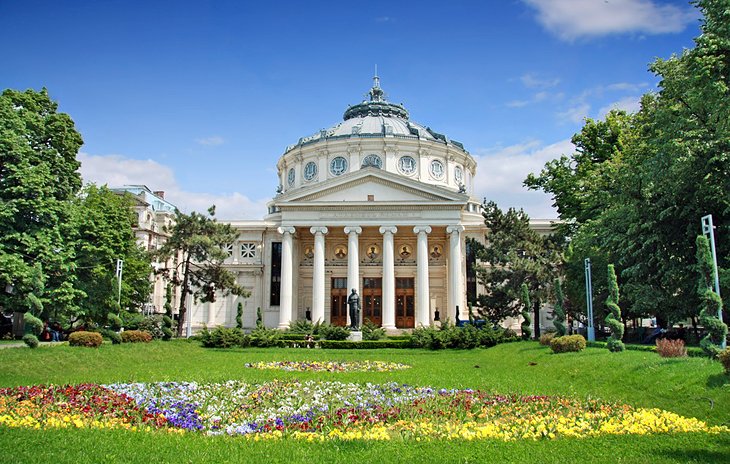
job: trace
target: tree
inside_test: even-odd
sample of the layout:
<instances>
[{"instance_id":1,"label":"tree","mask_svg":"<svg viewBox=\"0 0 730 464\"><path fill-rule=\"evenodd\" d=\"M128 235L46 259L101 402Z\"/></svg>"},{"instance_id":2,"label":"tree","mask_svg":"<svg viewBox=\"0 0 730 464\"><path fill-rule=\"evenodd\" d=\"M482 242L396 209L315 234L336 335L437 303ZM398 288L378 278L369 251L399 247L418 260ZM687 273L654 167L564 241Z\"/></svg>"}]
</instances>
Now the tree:
<instances>
[{"instance_id":1,"label":"tree","mask_svg":"<svg viewBox=\"0 0 730 464\"><path fill-rule=\"evenodd\" d=\"M606 306L608 309L608 314L605 319L611 331L611 335L607 341L607 350L614 352L624 351L625 348L622 340L624 332L624 327L621 321L621 311L619 305L619 289L616 275L613 264L609 264L607 272L608 274L608 281L609 295L606 301Z\"/></svg>"},{"instance_id":2,"label":"tree","mask_svg":"<svg viewBox=\"0 0 730 464\"><path fill-rule=\"evenodd\" d=\"M532 331L531 326L532 320L529 313L531 306L529 293L529 289L527 283L523 283L520 288L521 292L521 298L520 296L522 307L521 315L523 319L521 326L521 330L522 338L526 340L531 338Z\"/></svg>"},{"instance_id":3,"label":"tree","mask_svg":"<svg viewBox=\"0 0 730 464\"><path fill-rule=\"evenodd\" d=\"M696 247L697 267L699 272L698 293L701 301L700 320L707 331L707 335L700 341L700 345L709 356L716 357L721 350L722 343L727 339L728 327L717 317L722 309L722 302L720 298L712 289L714 278L714 264L711 254L709 241L705 236L701 235L696 238Z\"/></svg>"},{"instance_id":4,"label":"tree","mask_svg":"<svg viewBox=\"0 0 730 464\"><path fill-rule=\"evenodd\" d=\"M149 298L151 287L150 276L152 271L149 254L138 246L132 227L136 218L130 194L121 195L114 193L105 186L100 187L90 184L85 187L74 203L76 210L76 220L73 226L75 231L74 235L77 288L86 295L77 303L78 312L75 316L99 323L104 323L109 313L117 313L124 308L138 312ZM118 259L123 260L122 289L119 293L116 273L116 264ZM116 302L121 294L119 306Z\"/></svg>"},{"instance_id":5,"label":"tree","mask_svg":"<svg viewBox=\"0 0 730 464\"><path fill-rule=\"evenodd\" d=\"M556 278L554 282L553 289L555 294L554 317L553 324L556 330L557 336L561 336L566 335L566 331L565 320L566 320L564 308L564 297L562 289L562 285L560 279Z\"/></svg>"},{"instance_id":6,"label":"tree","mask_svg":"<svg viewBox=\"0 0 730 464\"><path fill-rule=\"evenodd\" d=\"M174 261L174 268L170 274L169 269L162 270L166 276L172 275L171 280L174 285L181 286L181 295L178 312L178 336L182 336L183 328L187 313L186 299L188 295L192 295L194 300L205 302L214 301L216 291L222 292L224 297L230 294L248 296L246 291L236 283L235 275L223 267L223 262L228 256L224 250L225 246L233 243L237 236L235 229L229 224L218 223L215 217L215 205L208 209L208 216L195 212L187 214L176 211L175 223L170 230L171 235L157 253L161 262Z\"/></svg>"},{"instance_id":7,"label":"tree","mask_svg":"<svg viewBox=\"0 0 730 464\"><path fill-rule=\"evenodd\" d=\"M484 264L476 266L478 279L487 292L478 296L479 314L493 323L499 323L507 317L517 316L520 312L521 284L526 284L532 297L532 306L535 314L536 336L539 332L539 309L548 296L550 285L560 263L560 257L555 244L549 239L541 236L530 227L529 218L524 211L511 208L505 213L493 202L488 202L483 205L485 223L490 231L487 237L487 246L477 248L477 259Z\"/></svg>"},{"instance_id":8,"label":"tree","mask_svg":"<svg viewBox=\"0 0 730 464\"><path fill-rule=\"evenodd\" d=\"M240 329L243 329L242 315L243 313L243 306L241 302L238 302L237 306L236 321L236 327Z\"/></svg>"},{"instance_id":9,"label":"tree","mask_svg":"<svg viewBox=\"0 0 730 464\"><path fill-rule=\"evenodd\" d=\"M57 112L58 105L50 99L45 88L39 92L6 90L0 96L0 209L0 286L4 289L9 285L13 287L13 293L0 292L0 306L22 312L33 310L37 315L47 317L49 309L45 306L61 307L73 303L82 293L74 287L73 266L73 249L67 244L64 226L70 218L69 203L82 186L76 155L83 142L68 114Z\"/></svg>"}]
</instances>

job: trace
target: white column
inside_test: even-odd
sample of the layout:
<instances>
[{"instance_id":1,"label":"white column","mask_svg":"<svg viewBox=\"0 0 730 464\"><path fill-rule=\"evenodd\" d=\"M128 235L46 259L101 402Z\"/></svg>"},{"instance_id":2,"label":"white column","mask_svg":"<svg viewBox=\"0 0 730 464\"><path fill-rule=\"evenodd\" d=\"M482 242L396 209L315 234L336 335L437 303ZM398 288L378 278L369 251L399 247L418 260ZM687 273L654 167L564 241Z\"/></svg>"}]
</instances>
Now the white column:
<instances>
[{"instance_id":1,"label":"white column","mask_svg":"<svg viewBox=\"0 0 730 464\"><path fill-rule=\"evenodd\" d=\"M428 252L428 241L427 236L432 230L430 226L416 226L413 230L417 235L417 258L416 293L415 323L416 327L430 325L429 296L430 292L429 285Z\"/></svg>"},{"instance_id":2,"label":"white column","mask_svg":"<svg viewBox=\"0 0 730 464\"><path fill-rule=\"evenodd\" d=\"M383 236L383 272L382 327L386 329L395 329L395 283L394 260L394 242L393 238L398 229L394 226L383 226L378 230Z\"/></svg>"},{"instance_id":3,"label":"white column","mask_svg":"<svg viewBox=\"0 0 730 464\"><path fill-rule=\"evenodd\" d=\"M453 225L446 228L447 234L450 234L448 292L448 311L441 317L448 316L450 319L456 315L456 307L459 306L459 319L464 320L468 318L468 309L466 306L464 297L465 293L463 286L463 275L461 239L461 234L465 228L460 225Z\"/></svg>"},{"instance_id":4,"label":"white column","mask_svg":"<svg viewBox=\"0 0 730 464\"><path fill-rule=\"evenodd\" d=\"M328 232L327 227L311 227L310 231L314 236L314 252L313 275L313 284L312 307L311 317L313 323L324 322L325 306L325 236Z\"/></svg>"},{"instance_id":5,"label":"white column","mask_svg":"<svg viewBox=\"0 0 730 464\"><path fill-rule=\"evenodd\" d=\"M346 226L343 231L348 235L348 296L352 289L356 289L359 295L360 294L359 281L359 236L362 232L362 228L358 226ZM347 325L350 326L351 322L349 318L349 309L348 307L347 316Z\"/></svg>"},{"instance_id":6,"label":"white column","mask_svg":"<svg viewBox=\"0 0 730 464\"><path fill-rule=\"evenodd\" d=\"M279 329L287 329L292 319L293 297L293 235L295 232L295 227L279 227L278 232L283 235L282 250L281 276L280 289L280 302Z\"/></svg>"}]
</instances>

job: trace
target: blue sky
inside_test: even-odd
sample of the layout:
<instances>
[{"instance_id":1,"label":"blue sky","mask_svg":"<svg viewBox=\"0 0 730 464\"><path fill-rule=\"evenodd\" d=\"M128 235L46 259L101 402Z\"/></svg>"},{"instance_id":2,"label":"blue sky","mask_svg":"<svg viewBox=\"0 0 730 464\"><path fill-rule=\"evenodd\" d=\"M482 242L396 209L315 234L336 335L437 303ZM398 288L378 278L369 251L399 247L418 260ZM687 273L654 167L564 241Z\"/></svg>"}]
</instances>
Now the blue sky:
<instances>
[{"instance_id":1,"label":"blue sky","mask_svg":"<svg viewBox=\"0 0 730 464\"><path fill-rule=\"evenodd\" d=\"M522 206L532 217L554 217L548 196L523 189L522 180L550 159L571 151L570 137L579 130L585 117L600 118L612 106L636 111L640 95L656 88L658 80L647 69L656 57L666 58L694 45L692 39L699 34L699 12L683 0L564 0L307 2L303 1L68 1L0 0L0 43L4 44L0 64L0 88L45 88L73 118L85 141L80 156L84 180L116 186L131 182L167 192L167 198L185 210L203 211L214 202L223 219L260 219L277 186L275 164L287 145L340 121L346 106L361 101L370 87L375 64L388 99L406 106L412 119L463 143L478 162L475 196L497 200L501 207Z\"/></svg>"}]
</instances>

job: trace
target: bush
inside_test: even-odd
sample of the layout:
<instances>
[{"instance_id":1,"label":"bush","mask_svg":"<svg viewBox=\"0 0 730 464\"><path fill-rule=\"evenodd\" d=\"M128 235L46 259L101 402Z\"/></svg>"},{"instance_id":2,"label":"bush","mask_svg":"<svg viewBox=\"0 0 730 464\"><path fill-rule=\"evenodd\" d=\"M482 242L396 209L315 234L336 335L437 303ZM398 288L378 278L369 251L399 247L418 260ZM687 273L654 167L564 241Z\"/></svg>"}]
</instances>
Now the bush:
<instances>
[{"instance_id":1,"label":"bush","mask_svg":"<svg viewBox=\"0 0 730 464\"><path fill-rule=\"evenodd\" d=\"M163 339L164 337L163 326L164 328L163 316L159 315L151 315L143 318L138 325L138 330L147 332L151 335L153 339Z\"/></svg>"},{"instance_id":2,"label":"bush","mask_svg":"<svg viewBox=\"0 0 730 464\"><path fill-rule=\"evenodd\" d=\"M162 340L170 340L173 336L173 319L167 315L162 315L162 326L161 330L163 335L162 336Z\"/></svg>"},{"instance_id":3,"label":"bush","mask_svg":"<svg viewBox=\"0 0 730 464\"><path fill-rule=\"evenodd\" d=\"M724 368L725 372L726 375L730 375L730 348L727 348L718 353L718 360L720 361Z\"/></svg>"},{"instance_id":4,"label":"bush","mask_svg":"<svg viewBox=\"0 0 730 464\"><path fill-rule=\"evenodd\" d=\"M335 326L328 323L322 323L318 328L317 334L319 335L320 339L327 340L346 340L350 335L350 331L347 327Z\"/></svg>"},{"instance_id":5,"label":"bush","mask_svg":"<svg viewBox=\"0 0 730 464\"><path fill-rule=\"evenodd\" d=\"M121 311L120 315L123 322L123 327L127 330L139 330L139 324L144 320L144 316L140 313L127 311Z\"/></svg>"},{"instance_id":6,"label":"bush","mask_svg":"<svg viewBox=\"0 0 730 464\"><path fill-rule=\"evenodd\" d=\"M113 343L111 344L121 344L122 342L122 338L120 334L113 330L106 329L101 332L102 336L108 339Z\"/></svg>"},{"instance_id":7,"label":"bush","mask_svg":"<svg viewBox=\"0 0 730 464\"><path fill-rule=\"evenodd\" d=\"M365 340L361 341L339 340L323 340L319 342L320 348L327 349L369 349L392 348L411 348L412 346L409 340Z\"/></svg>"},{"instance_id":8,"label":"bush","mask_svg":"<svg viewBox=\"0 0 730 464\"><path fill-rule=\"evenodd\" d=\"M546 346L550 346L552 339L556 337L557 334L554 332L548 332L541 334L539 341L540 344Z\"/></svg>"},{"instance_id":9,"label":"bush","mask_svg":"<svg viewBox=\"0 0 730 464\"><path fill-rule=\"evenodd\" d=\"M242 329L238 328L228 328L221 326L217 326L211 333L205 328L201 333L201 338L202 346L209 348L222 348L243 347L247 341Z\"/></svg>"},{"instance_id":10,"label":"bush","mask_svg":"<svg viewBox=\"0 0 730 464\"><path fill-rule=\"evenodd\" d=\"M687 351L683 340L656 339L656 350L658 354L662 357L687 357Z\"/></svg>"},{"instance_id":11,"label":"bush","mask_svg":"<svg viewBox=\"0 0 730 464\"><path fill-rule=\"evenodd\" d=\"M36 336L40 335L43 331L44 324L41 320L29 312L26 312L24 316L25 329L26 333L35 335Z\"/></svg>"},{"instance_id":12,"label":"bush","mask_svg":"<svg viewBox=\"0 0 730 464\"><path fill-rule=\"evenodd\" d=\"M363 340L370 340L372 341L384 339L386 335L385 329L376 325L368 319L365 319L362 328L362 334Z\"/></svg>"},{"instance_id":13,"label":"bush","mask_svg":"<svg viewBox=\"0 0 730 464\"><path fill-rule=\"evenodd\" d=\"M413 347L426 348L434 350L443 349L447 346L448 328L444 328L447 324L442 325L442 330L432 326L426 327L419 327L413 330L411 340Z\"/></svg>"},{"instance_id":14,"label":"bush","mask_svg":"<svg viewBox=\"0 0 730 464\"><path fill-rule=\"evenodd\" d=\"M295 334L310 334L314 332L314 326L311 321L306 320L296 320L291 322L287 332Z\"/></svg>"},{"instance_id":15,"label":"bush","mask_svg":"<svg viewBox=\"0 0 730 464\"><path fill-rule=\"evenodd\" d=\"M68 338L69 344L71 346L100 347L103 341L102 334L95 332L81 331L77 331L70 334Z\"/></svg>"},{"instance_id":16,"label":"bush","mask_svg":"<svg viewBox=\"0 0 730 464\"><path fill-rule=\"evenodd\" d=\"M586 341L584 337L580 335L566 335L568 336L556 337L551 340L550 347L554 353L577 352L582 351L586 346Z\"/></svg>"},{"instance_id":17,"label":"bush","mask_svg":"<svg viewBox=\"0 0 730 464\"><path fill-rule=\"evenodd\" d=\"M279 330L266 328L267 327L261 326L253 330L250 335L250 345L257 347L273 347L284 346L284 343L281 338L282 334Z\"/></svg>"},{"instance_id":18,"label":"bush","mask_svg":"<svg viewBox=\"0 0 730 464\"><path fill-rule=\"evenodd\" d=\"M22 339L23 341L29 348L34 349L38 347L39 345L39 341L37 337L35 335L31 334L25 334Z\"/></svg>"},{"instance_id":19,"label":"bush","mask_svg":"<svg viewBox=\"0 0 730 464\"><path fill-rule=\"evenodd\" d=\"M148 332L140 330L129 330L121 333L122 343L147 343L151 342L153 338L152 335Z\"/></svg>"},{"instance_id":20,"label":"bush","mask_svg":"<svg viewBox=\"0 0 730 464\"><path fill-rule=\"evenodd\" d=\"M123 326L123 322L121 318L117 315L113 313L108 313L107 316L107 321L109 328L113 330L113 331L117 331L121 329Z\"/></svg>"}]
</instances>

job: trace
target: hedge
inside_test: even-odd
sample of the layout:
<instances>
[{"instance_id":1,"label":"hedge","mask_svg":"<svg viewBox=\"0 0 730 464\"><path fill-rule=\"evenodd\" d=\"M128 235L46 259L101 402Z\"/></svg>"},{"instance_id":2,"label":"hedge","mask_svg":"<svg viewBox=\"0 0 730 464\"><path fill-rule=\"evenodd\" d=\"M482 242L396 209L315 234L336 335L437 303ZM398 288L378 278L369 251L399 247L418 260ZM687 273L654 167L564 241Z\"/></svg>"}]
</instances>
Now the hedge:
<instances>
[{"instance_id":1,"label":"hedge","mask_svg":"<svg viewBox=\"0 0 730 464\"><path fill-rule=\"evenodd\" d=\"M386 340L373 341L369 340L358 341L342 340L320 340L318 343L319 347L326 349L367 349L390 348L412 348L410 340Z\"/></svg>"},{"instance_id":2,"label":"hedge","mask_svg":"<svg viewBox=\"0 0 730 464\"><path fill-rule=\"evenodd\" d=\"M135 343L139 342L148 343L152 341L153 336L149 332L137 330L129 330L121 333L122 343Z\"/></svg>"},{"instance_id":3,"label":"hedge","mask_svg":"<svg viewBox=\"0 0 730 464\"><path fill-rule=\"evenodd\" d=\"M624 349L629 350L656 353L656 345L646 345L626 344ZM698 347L687 347L687 356L692 357L707 357L703 350ZM597 348L601 348L606 349L606 342L596 341L587 341L586 344L587 347Z\"/></svg>"},{"instance_id":4,"label":"hedge","mask_svg":"<svg viewBox=\"0 0 730 464\"><path fill-rule=\"evenodd\" d=\"M68 338L69 344L71 346L97 347L101 346L103 340L101 334L96 332L77 331L70 334Z\"/></svg>"}]
</instances>

